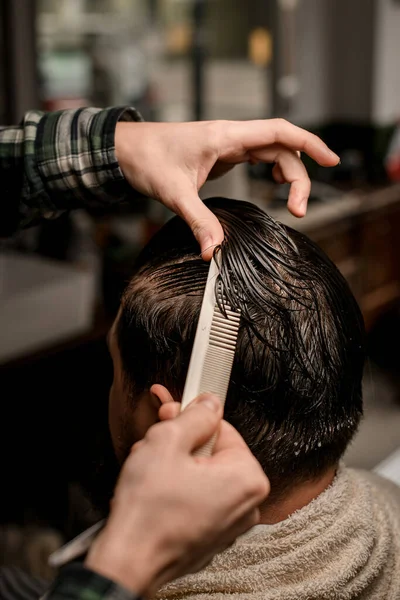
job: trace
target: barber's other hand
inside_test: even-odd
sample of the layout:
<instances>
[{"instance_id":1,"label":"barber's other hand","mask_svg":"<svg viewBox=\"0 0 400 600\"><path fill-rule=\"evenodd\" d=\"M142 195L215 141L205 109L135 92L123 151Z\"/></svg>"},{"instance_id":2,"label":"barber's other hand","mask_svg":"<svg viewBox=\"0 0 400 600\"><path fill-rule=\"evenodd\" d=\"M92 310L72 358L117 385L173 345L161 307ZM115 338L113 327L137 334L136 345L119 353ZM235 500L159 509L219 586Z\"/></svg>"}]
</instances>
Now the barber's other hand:
<instances>
[{"instance_id":1,"label":"barber's other hand","mask_svg":"<svg viewBox=\"0 0 400 600\"><path fill-rule=\"evenodd\" d=\"M217 397L205 396L197 400L175 419L157 424L150 428L144 439L134 446L123 467L116 489L108 524L93 545L86 560L86 566L106 576L134 592L150 596L164 583L205 566L215 554L230 545L234 539L259 521L258 507L269 493L269 482L240 435L227 423L222 420L222 410ZM218 430L218 436L213 456L208 458L193 457L192 452L203 444Z\"/></svg>"},{"instance_id":2,"label":"barber's other hand","mask_svg":"<svg viewBox=\"0 0 400 600\"><path fill-rule=\"evenodd\" d=\"M274 176L279 183L287 182L292 184L287 206L294 215L300 217L305 215L310 191L310 181L305 168L299 156L300 152L304 152L321 165L328 167L338 165L339 157L330 150L323 141L313 134L282 119L246 121L211 121L180 123L117 123L115 141L116 155L125 177L132 187L144 194L157 199L187 221L200 245L205 259L211 259L212 246L221 243L223 236L222 228L214 215L204 206L197 193L208 178L222 175L237 164L245 162L275 163Z\"/></svg>"}]
</instances>

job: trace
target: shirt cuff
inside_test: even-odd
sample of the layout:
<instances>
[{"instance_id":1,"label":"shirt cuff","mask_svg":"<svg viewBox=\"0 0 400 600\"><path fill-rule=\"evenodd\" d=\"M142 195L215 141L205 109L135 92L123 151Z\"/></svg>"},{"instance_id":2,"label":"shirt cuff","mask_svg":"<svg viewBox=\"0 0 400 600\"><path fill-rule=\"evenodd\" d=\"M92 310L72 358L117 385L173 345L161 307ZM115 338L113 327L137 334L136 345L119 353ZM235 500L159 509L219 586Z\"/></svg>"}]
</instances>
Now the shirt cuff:
<instances>
[{"instance_id":1,"label":"shirt cuff","mask_svg":"<svg viewBox=\"0 0 400 600\"><path fill-rule=\"evenodd\" d=\"M143 118L137 110L132 107L114 107L101 112L105 114L99 116L105 119L102 124L101 145L93 155L97 157L100 161L97 181L98 189L105 189L104 186L116 184L115 188L108 187L108 201L115 199L120 201L126 198L132 196L132 188L126 181L118 162L116 155L115 144L115 136L116 126L118 122L143 122ZM103 165L107 165L106 169L102 170ZM134 147L131 152L135 152Z\"/></svg>"},{"instance_id":2,"label":"shirt cuff","mask_svg":"<svg viewBox=\"0 0 400 600\"><path fill-rule=\"evenodd\" d=\"M45 596L46 600L84 600L88 599L93 600L140 600L140 597L105 577L87 568L82 563L72 563L62 569L51 589Z\"/></svg>"},{"instance_id":3,"label":"shirt cuff","mask_svg":"<svg viewBox=\"0 0 400 600\"><path fill-rule=\"evenodd\" d=\"M106 109L86 108L45 114L40 121L35 143L35 155L38 178L42 183L40 210L42 216L49 218L57 216L58 212L75 208L106 207L111 204L132 198L135 193L125 179L116 157L115 146L115 134L116 126L119 121L144 121L138 111L131 107L112 107Z\"/></svg>"}]
</instances>

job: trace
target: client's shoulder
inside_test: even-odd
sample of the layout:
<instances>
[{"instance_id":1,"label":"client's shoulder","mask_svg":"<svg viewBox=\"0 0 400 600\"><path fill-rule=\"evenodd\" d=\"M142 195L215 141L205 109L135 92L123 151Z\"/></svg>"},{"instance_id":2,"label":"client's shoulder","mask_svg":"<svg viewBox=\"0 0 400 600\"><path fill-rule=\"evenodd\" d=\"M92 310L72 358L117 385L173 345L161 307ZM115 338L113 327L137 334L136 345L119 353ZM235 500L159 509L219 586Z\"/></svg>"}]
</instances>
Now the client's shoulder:
<instances>
[{"instance_id":1,"label":"client's shoulder","mask_svg":"<svg viewBox=\"0 0 400 600\"><path fill-rule=\"evenodd\" d=\"M381 475L378 472L359 469L345 468L346 471L350 479L356 483L368 487L372 495L377 499L387 500L387 502L397 507L397 516L400 524L400 487L393 481L388 478Z\"/></svg>"}]
</instances>

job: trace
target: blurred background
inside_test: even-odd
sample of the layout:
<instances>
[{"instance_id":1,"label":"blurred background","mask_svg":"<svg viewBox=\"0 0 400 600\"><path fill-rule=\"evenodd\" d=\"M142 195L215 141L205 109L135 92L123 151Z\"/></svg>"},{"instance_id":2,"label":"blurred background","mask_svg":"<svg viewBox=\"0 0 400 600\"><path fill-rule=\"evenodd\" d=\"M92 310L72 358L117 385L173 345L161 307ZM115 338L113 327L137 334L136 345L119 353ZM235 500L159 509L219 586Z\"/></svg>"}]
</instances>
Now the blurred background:
<instances>
[{"instance_id":1,"label":"blurred background","mask_svg":"<svg viewBox=\"0 0 400 600\"><path fill-rule=\"evenodd\" d=\"M346 458L349 465L373 469L400 450L400 136L400 4L399 0L64 0L0 0L0 123L17 124L28 109L55 110L85 106L131 105L139 109L146 120L169 121L284 117L319 134L341 157L341 166L327 170L304 158L313 183L307 219L297 221L285 209L288 189L273 183L269 166L244 166L203 188L202 196L223 195L255 202L279 220L302 230L319 243L344 274L362 308L368 333L369 359L365 374L365 420ZM133 204L97 211L77 211L0 242L0 387L2 396L3 484L2 536L4 561L22 565L41 577L49 576L35 544L37 530L49 530L53 545L74 535L96 518L82 491L90 478L97 477L95 465L107 439L107 399L112 373L104 338L113 320L134 259L140 249L170 214L154 201L140 200ZM399 477L400 457L385 466ZM19 550L24 545L30 548L28 556Z\"/></svg>"}]
</instances>

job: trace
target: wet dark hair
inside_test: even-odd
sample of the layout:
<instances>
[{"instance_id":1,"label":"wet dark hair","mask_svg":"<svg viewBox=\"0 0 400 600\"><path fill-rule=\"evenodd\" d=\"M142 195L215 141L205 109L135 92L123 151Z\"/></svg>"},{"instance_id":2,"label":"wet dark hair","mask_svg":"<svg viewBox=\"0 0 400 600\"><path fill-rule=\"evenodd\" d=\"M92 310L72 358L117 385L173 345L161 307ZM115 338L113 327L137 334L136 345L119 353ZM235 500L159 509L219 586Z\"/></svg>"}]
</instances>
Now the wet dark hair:
<instances>
[{"instance_id":1,"label":"wet dark hair","mask_svg":"<svg viewBox=\"0 0 400 600\"><path fill-rule=\"evenodd\" d=\"M336 267L317 245L304 235L275 221L252 203L214 197L205 202L220 221L226 235L220 250L222 269L216 285L232 306L241 308L242 319L224 416L239 430L270 479L273 493L280 494L296 483L317 477L339 460L356 430L362 413L362 393L361 384L364 360L364 326L360 310L345 280ZM123 297L117 329L117 336L126 383L131 392L137 395L155 383L164 384L178 400L183 390L209 265L200 258L198 246L187 225L176 216L158 232L139 256L133 277Z\"/></svg>"}]
</instances>

